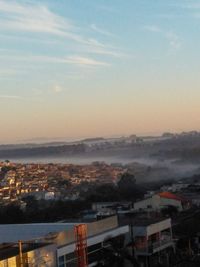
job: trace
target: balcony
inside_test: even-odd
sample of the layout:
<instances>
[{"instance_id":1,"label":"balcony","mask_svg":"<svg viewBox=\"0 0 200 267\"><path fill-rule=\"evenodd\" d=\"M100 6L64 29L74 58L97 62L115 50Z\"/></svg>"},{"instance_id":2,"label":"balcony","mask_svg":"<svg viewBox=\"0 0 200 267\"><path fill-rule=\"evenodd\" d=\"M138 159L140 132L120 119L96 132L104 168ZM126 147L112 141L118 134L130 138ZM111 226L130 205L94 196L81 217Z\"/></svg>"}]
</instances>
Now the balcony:
<instances>
[{"instance_id":1,"label":"balcony","mask_svg":"<svg viewBox=\"0 0 200 267\"><path fill-rule=\"evenodd\" d=\"M149 243L145 246L141 247L137 247L135 252L136 252L137 257L138 256L151 255L158 252L163 250L167 248L168 247L173 246L173 241L170 236L165 236L161 238L161 240L153 242L147 242Z\"/></svg>"}]
</instances>

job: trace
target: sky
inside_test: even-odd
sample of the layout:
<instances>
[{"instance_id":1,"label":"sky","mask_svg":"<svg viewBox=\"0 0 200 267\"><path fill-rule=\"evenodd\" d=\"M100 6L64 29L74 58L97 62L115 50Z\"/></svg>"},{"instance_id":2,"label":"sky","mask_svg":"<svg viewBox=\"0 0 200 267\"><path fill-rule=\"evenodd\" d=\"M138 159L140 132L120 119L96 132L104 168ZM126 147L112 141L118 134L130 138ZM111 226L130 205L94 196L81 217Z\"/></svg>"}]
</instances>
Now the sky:
<instances>
[{"instance_id":1,"label":"sky","mask_svg":"<svg viewBox=\"0 0 200 267\"><path fill-rule=\"evenodd\" d=\"M0 143L11 143L42 139L64 139L69 140L89 137L130 135L159 134L163 132L177 132L195 130L200 130L200 51L200 1L190 0L14 0L0 0L0 122L1 126L0 135Z\"/></svg>"}]
</instances>

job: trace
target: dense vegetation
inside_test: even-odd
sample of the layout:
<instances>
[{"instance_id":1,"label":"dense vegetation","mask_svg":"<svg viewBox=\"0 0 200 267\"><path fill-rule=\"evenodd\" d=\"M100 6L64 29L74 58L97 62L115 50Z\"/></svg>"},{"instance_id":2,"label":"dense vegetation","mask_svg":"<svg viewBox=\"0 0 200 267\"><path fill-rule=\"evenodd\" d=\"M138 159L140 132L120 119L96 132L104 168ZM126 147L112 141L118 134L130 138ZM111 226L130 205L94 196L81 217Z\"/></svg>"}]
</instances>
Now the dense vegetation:
<instances>
[{"instance_id":1,"label":"dense vegetation","mask_svg":"<svg viewBox=\"0 0 200 267\"><path fill-rule=\"evenodd\" d=\"M71 218L78 219L81 210L89 208L90 204L85 201L55 201L51 202L43 201L36 201L34 198L26 199L27 203L27 207L25 211L21 210L19 206L15 205L10 205L0 208L0 224L19 223L24 223L45 222L50 222L62 220Z\"/></svg>"}]
</instances>

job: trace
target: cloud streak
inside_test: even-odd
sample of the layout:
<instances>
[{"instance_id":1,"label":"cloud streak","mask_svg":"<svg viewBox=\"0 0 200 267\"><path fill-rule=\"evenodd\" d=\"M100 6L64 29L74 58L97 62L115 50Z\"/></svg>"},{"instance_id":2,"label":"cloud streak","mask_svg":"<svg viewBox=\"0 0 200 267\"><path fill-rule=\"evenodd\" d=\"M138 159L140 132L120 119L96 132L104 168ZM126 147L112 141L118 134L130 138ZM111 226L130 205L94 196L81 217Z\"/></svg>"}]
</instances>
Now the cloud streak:
<instances>
[{"instance_id":1,"label":"cloud streak","mask_svg":"<svg viewBox=\"0 0 200 267\"><path fill-rule=\"evenodd\" d=\"M1 94L0 96L0 100L11 100L24 101L39 102L41 102L41 99L37 99L32 97L24 97L17 95L11 95Z\"/></svg>"},{"instance_id":2,"label":"cloud streak","mask_svg":"<svg viewBox=\"0 0 200 267\"><path fill-rule=\"evenodd\" d=\"M72 27L68 21L50 11L46 6L40 4L22 5L15 1L10 1L0 0L0 13L7 15L0 19L0 27L6 30L28 31L31 32L39 32L52 34L59 35L65 35L67 30L70 30Z\"/></svg>"},{"instance_id":3,"label":"cloud streak","mask_svg":"<svg viewBox=\"0 0 200 267\"><path fill-rule=\"evenodd\" d=\"M28 4L23 4L13 0L9 1L4 0L0 0L0 29L2 33L6 34L16 32L26 32L34 34L45 34L49 36L56 36L67 39L74 43L81 45L89 50L92 48L93 52L99 53L99 50L101 50L101 54L107 55L115 57L117 53L115 52L111 53L108 49L108 45L102 43L93 38L83 36L81 32L81 28L76 27L72 21L68 19L58 15L51 11L48 7L43 4L37 4L33 2L29 2ZM110 33L99 28L95 24L91 24L91 28L100 34L111 36Z\"/></svg>"},{"instance_id":4,"label":"cloud streak","mask_svg":"<svg viewBox=\"0 0 200 267\"><path fill-rule=\"evenodd\" d=\"M0 58L5 60L14 61L18 61L34 63L38 62L42 63L65 64L70 64L82 66L94 66L92 67L99 66L107 66L111 65L106 62L100 61L99 61L95 59L87 57L80 56L78 55L74 55L66 57L58 57L48 56L38 55L40 56L29 55L23 56L25 55L1 55Z\"/></svg>"},{"instance_id":5,"label":"cloud streak","mask_svg":"<svg viewBox=\"0 0 200 267\"><path fill-rule=\"evenodd\" d=\"M107 31L103 30L95 25L96 24L92 24L91 27L91 29L98 33L99 33L106 36L115 36L113 34Z\"/></svg>"},{"instance_id":6,"label":"cloud streak","mask_svg":"<svg viewBox=\"0 0 200 267\"><path fill-rule=\"evenodd\" d=\"M0 95L0 99L12 99L23 100L24 98L20 96L14 95Z\"/></svg>"},{"instance_id":7,"label":"cloud streak","mask_svg":"<svg viewBox=\"0 0 200 267\"><path fill-rule=\"evenodd\" d=\"M162 31L158 26L152 25L146 25L148 26L144 26L144 29L148 31L158 33L162 32Z\"/></svg>"}]
</instances>

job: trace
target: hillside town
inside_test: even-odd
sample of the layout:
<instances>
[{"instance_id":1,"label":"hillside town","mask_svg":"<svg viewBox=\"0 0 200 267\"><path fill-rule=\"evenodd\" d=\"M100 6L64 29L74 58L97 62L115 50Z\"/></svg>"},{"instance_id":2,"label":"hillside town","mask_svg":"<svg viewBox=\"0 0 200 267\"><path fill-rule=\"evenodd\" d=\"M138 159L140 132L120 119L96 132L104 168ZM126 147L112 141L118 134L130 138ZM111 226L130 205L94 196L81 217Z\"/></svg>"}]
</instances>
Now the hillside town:
<instances>
[{"instance_id":1,"label":"hillside town","mask_svg":"<svg viewBox=\"0 0 200 267\"><path fill-rule=\"evenodd\" d=\"M59 164L19 164L8 161L0 162L0 201L1 205L5 205L19 201L26 196L34 196L38 201L39 199L52 200L60 199L67 200L75 200L79 198L80 189L80 185L84 185L87 190L87 184L100 184L111 183L115 184L124 171L124 168L110 165L103 163L94 162L93 164L87 165Z\"/></svg>"}]
</instances>

